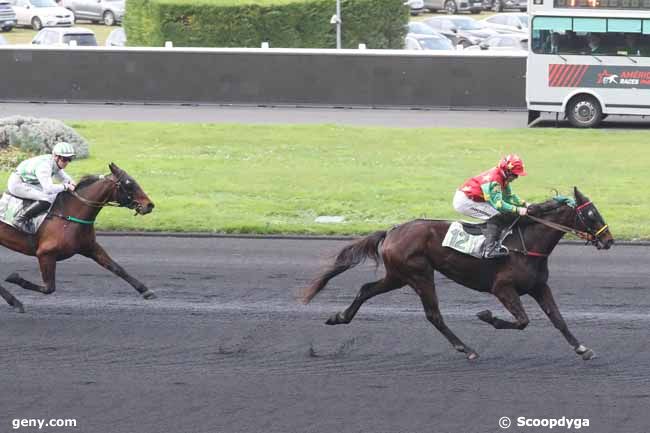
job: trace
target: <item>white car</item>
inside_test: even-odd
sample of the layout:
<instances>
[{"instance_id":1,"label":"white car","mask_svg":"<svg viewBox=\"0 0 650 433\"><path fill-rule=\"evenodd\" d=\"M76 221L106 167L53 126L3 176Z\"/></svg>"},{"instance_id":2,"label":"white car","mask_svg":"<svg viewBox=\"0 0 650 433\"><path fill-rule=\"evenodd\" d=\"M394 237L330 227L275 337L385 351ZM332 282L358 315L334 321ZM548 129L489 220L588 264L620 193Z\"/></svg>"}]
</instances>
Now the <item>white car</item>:
<instances>
[{"instance_id":1,"label":"white car","mask_svg":"<svg viewBox=\"0 0 650 433\"><path fill-rule=\"evenodd\" d=\"M424 11L424 0L408 0L403 3L410 8L410 14L414 16L418 15Z\"/></svg>"},{"instance_id":2,"label":"white car","mask_svg":"<svg viewBox=\"0 0 650 433\"><path fill-rule=\"evenodd\" d=\"M450 40L443 35L439 34L428 35L422 34L408 33L405 38L405 49L410 50L455 50Z\"/></svg>"},{"instance_id":3,"label":"white car","mask_svg":"<svg viewBox=\"0 0 650 433\"><path fill-rule=\"evenodd\" d=\"M502 34L490 37L478 44L478 45L467 48L468 50L472 49L473 50L510 51L528 51L528 34L518 33L516 34Z\"/></svg>"},{"instance_id":4,"label":"white car","mask_svg":"<svg viewBox=\"0 0 650 433\"><path fill-rule=\"evenodd\" d=\"M67 46L71 45L82 46L98 46L97 41L93 31L80 27L71 27L69 28L45 28L38 32L36 36L32 39L32 44L36 45L55 46Z\"/></svg>"},{"instance_id":5,"label":"white car","mask_svg":"<svg viewBox=\"0 0 650 433\"><path fill-rule=\"evenodd\" d=\"M492 28L500 33L507 33L528 32L528 13L497 13L481 21L485 24L485 25Z\"/></svg>"},{"instance_id":6,"label":"white car","mask_svg":"<svg viewBox=\"0 0 650 433\"><path fill-rule=\"evenodd\" d=\"M52 0L11 0L13 8L16 14L18 26L30 26L35 30L39 30L44 27L63 26L71 26L74 22L74 14L68 10L59 6Z\"/></svg>"},{"instance_id":7,"label":"white car","mask_svg":"<svg viewBox=\"0 0 650 433\"><path fill-rule=\"evenodd\" d=\"M110 47L122 47L126 46L127 38L124 30L121 26L111 31L105 42L105 46Z\"/></svg>"}]
</instances>

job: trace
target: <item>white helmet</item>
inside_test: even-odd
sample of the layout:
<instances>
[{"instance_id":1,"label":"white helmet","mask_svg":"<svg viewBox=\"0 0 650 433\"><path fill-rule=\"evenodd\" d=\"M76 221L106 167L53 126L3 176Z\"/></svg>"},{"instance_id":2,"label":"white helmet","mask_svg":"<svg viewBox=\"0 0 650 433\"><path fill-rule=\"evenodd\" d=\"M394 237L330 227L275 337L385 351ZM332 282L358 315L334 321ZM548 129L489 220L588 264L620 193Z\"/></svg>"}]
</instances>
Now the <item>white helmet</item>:
<instances>
[{"instance_id":1,"label":"white helmet","mask_svg":"<svg viewBox=\"0 0 650 433\"><path fill-rule=\"evenodd\" d=\"M70 143L64 142L58 142L53 148L52 153L57 156L67 157L71 157L75 156L75 152L74 148Z\"/></svg>"}]
</instances>

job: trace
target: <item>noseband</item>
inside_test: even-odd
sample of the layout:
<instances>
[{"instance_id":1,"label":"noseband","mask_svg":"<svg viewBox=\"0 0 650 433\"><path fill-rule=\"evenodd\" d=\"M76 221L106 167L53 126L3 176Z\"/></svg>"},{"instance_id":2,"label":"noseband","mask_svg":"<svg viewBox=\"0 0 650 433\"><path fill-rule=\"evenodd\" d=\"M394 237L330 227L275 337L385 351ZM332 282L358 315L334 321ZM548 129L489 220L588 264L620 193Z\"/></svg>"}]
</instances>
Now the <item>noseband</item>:
<instances>
[{"instance_id":1,"label":"noseband","mask_svg":"<svg viewBox=\"0 0 650 433\"><path fill-rule=\"evenodd\" d=\"M608 224L606 224L602 227L599 230L595 231L589 227L583 214L586 207L590 205L593 206L591 201L584 203L576 208L576 215L577 217L586 229L591 238L586 240L591 244L596 245L599 240L600 242L600 237L608 228Z\"/></svg>"}]
</instances>

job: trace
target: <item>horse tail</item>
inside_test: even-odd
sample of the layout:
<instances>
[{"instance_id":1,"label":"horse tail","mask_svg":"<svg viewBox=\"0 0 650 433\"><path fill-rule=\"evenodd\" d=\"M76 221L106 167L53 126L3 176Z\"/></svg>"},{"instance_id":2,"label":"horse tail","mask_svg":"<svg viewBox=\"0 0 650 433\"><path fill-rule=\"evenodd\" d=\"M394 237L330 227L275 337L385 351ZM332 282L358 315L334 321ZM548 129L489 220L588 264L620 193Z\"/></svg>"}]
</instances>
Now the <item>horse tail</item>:
<instances>
[{"instance_id":1,"label":"horse tail","mask_svg":"<svg viewBox=\"0 0 650 433\"><path fill-rule=\"evenodd\" d=\"M326 285L330 279L356 266L370 258L378 265L380 261L379 245L386 237L388 231L377 231L368 236L357 241L343 248L338 254L334 263L326 269L305 289L301 300L305 304L309 303Z\"/></svg>"}]
</instances>

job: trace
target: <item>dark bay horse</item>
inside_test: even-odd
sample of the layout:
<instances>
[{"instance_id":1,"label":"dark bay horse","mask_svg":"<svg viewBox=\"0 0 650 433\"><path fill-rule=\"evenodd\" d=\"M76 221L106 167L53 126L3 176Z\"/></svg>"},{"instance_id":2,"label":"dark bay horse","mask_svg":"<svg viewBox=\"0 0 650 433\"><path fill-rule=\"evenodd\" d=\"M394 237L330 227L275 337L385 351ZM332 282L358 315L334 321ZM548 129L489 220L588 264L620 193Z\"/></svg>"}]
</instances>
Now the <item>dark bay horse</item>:
<instances>
[{"instance_id":1,"label":"dark bay horse","mask_svg":"<svg viewBox=\"0 0 650 433\"><path fill-rule=\"evenodd\" d=\"M13 273L5 280L26 289L46 294L52 294L56 290L55 279L56 263L77 254L81 254L93 260L129 283L146 299L155 299L155 294L144 285L126 272L121 266L114 262L106 252L97 242L93 223L103 207L110 205L129 208L135 210L137 214L145 215L153 210L154 204L134 179L112 162L109 166L111 174L106 176L87 176L81 179L74 192L63 192L59 194L43 223L33 236L0 221L0 244L12 250L28 255L37 257L45 286L35 284L22 278L17 273ZM20 312L25 312L22 303L0 285L0 296Z\"/></svg>"},{"instance_id":2,"label":"dark bay horse","mask_svg":"<svg viewBox=\"0 0 650 433\"><path fill-rule=\"evenodd\" d=\"M382 260L386 271L385 277L377 281L364 284L350 306L345 310L331 316L326 323L332 325L350 323L363 303L374 296L409 285L420 297L427 319L443 334L456 350L465 353L468 359L476 359L478 354L465 344L447 327L440 312L434 282L434 271L438 271L457 283L478 291L492 293L514 317L514 322L494 316L489 310L478 313L479 319L499 329L523 330L530 322L519 297L525 294L532 296L578 354L586 361L594 356L593 351L580 343L569 330L555 302L550 288L547 283L549 274L548 257L566 232L572 232L600 249L609 249L614 241L609 229L594 204L575 188L575 200L557 197L546 202L529 206L529 216L520 218L513 227L513 234L503 243L511 250L508 256L494 260L480 260L441 245L451 222L439 220L415 220L395 227L388 231L378 231L347 246L340 251L334 263L322 272L304 292L303 303L309 302L323 289L330 279L370 258L378 263Z\"/></svg>"}]
</instances>

